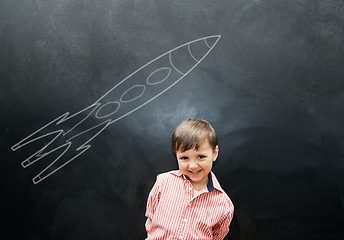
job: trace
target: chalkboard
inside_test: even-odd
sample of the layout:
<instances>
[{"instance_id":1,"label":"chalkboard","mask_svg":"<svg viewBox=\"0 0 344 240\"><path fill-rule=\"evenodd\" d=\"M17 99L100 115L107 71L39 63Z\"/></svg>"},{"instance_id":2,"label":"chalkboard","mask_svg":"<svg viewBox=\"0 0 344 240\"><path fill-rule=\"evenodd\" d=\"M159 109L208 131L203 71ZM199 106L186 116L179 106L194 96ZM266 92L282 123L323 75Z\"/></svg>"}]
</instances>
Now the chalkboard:
<instances>
[{"instance_id":1,"label":"chalkboard","mask_svg":"<svg viewBox=\"0 0 344 240\"><path fill-rule=\"evenodd\" d=\"M1 222L0 233L1 239L37 240L42 239L145 239L145 209L147 197L158 173L178 168L170 144L171 133L183 119L205 119L213 125L219 136L219 157L213 169L221 184L235 205L235 212L228 238L233 240L270 239L342 239L344 235L344 127L344 1L298 0L286 1L248 0L220 1L192 0L188 1L38 0L2 0L0 4L0 78Z\"/></svg>"}]
</instances>

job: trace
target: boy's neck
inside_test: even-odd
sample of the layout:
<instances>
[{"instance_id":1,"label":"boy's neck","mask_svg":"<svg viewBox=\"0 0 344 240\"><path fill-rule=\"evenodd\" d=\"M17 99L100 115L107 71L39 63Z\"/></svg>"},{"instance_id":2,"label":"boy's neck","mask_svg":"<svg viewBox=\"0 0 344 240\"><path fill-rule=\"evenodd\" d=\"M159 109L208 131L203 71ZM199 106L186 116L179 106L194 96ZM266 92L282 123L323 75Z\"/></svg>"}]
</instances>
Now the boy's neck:
<instances>
[{"instance_id":1,"label":"boy's neck","mask_svg":"<svg viewBox=\"0 0 344 240\"><path fill-rule=\"evenodd\" d=\"M196 191L199 191L205 187L206 187L209 181L209 178L206 179L206 182L196 183L190 181L191 180L186 177L188 176L184 176L189 180L193 187Z\"/></svg>"},{"instance_id":2,"label":"boy's neck","mask_svg":"<svg viewBox=\"0 0 344 240\"><path fill-rule=\"evenodd\" d=\"M194 188L196 191L199 191L208 185L206 184L192 184Z\"/></svg>"}]
</instances>

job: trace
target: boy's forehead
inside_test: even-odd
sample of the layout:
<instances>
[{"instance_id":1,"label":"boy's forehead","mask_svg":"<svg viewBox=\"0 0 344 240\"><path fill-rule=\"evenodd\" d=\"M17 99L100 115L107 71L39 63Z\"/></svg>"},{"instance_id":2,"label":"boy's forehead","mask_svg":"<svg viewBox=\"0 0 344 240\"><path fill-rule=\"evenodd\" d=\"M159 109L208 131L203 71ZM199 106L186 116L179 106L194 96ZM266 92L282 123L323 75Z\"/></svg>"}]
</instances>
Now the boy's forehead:
<instances>
[{"instance_id":1,"label":"boy's forehead","mask_svg":"<svg viewBox=\"0 0 344 240\"><path fill-rule=\"evenodd\" d=\"M187 151L193 151L197 152L202 151L209 150L209 148L212 149L212 148L208 140L206 139L204 140L198 144L194 144L188 149L184 151L181 151L182 148L183 150L183 146L182 144L178 150L177 148L177 152L182 153L186 152Z\"/></svg>"}]
</instances>

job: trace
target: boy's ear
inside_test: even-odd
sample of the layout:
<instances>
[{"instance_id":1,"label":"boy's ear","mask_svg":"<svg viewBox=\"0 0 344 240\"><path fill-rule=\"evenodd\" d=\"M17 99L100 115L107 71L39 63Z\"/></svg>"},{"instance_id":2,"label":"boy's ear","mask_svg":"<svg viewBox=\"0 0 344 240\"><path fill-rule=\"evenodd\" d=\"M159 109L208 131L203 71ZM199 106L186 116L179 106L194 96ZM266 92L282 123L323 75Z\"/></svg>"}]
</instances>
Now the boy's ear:
<instances>
[{"instance_id":1,"label":"boy's ear","mask_svg":"<svg viewBox=\"0 0 344 240\"><path fill-rule=\"evenodd\" d=\"M213 153L214 159L213 161L216 161L217 157L218 157L219 149L218 145L216 145L216 146Z\"/></svg>"}]
</instances>

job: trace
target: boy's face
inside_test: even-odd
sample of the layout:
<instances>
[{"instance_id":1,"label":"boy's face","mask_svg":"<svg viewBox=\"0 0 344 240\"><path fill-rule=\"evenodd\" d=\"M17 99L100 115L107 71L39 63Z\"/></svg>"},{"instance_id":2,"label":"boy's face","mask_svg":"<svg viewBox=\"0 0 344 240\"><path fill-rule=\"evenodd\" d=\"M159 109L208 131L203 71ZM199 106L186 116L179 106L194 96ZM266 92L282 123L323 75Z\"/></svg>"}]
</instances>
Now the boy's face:
<instances>
[{"instance_id":1,"label":"boy's face","mask_svg":"<svg viewBox=\"0 0 344 240\"><path fill-rule=\"evenodd\" d=\"M178 161L179 169L190 181L195 189L199 190L208 184L208 175L212 168L213 162L217 159L218 153L218 147L217 145L214 151L208 141L204 141L200 146L198 150L192 149L182 152L179 150L176 151L176 156Z\"/></svg>"}]
</instances>

